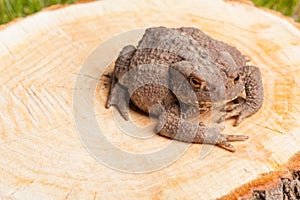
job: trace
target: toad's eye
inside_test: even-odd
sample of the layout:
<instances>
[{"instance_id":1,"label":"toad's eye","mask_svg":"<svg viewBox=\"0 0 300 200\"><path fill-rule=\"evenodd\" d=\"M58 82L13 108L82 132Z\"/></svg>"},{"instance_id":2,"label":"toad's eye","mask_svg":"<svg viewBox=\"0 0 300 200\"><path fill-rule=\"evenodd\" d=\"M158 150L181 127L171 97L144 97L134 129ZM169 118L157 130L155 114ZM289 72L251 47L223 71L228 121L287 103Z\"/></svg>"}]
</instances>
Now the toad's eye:
<instances>
[{"instance_id":1,"label":"toad's eye","mask_svg":"<svg viewBox=\"0 0 300 200\"><path fill-rule=\"evenodd\" d=\"M190 80L190 83L194 89L201 89L201 86L202 88L205 84L205 81L200 80L194 77L190 77L189 82Z\"/></svg>"}]
</instances>

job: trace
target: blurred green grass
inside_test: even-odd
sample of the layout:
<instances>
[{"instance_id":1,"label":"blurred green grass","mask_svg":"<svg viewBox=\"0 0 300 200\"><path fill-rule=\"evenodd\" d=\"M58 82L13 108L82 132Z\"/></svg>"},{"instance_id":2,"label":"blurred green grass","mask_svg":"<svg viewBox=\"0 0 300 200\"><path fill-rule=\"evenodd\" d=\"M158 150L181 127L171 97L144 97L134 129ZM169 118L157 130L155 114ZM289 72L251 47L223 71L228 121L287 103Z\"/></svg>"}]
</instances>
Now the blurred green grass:
<instances>
[{"instance_id":1,"label":"blurred green grass","mask_svg":"<svg viewBox=\"0 0 300 200\"><path fill-rule=\"evenodd\" d=\"M293 17L296 21L300 22L300 0L251 0L253 1L255 5L268 8L279 11L280 12L287 16L289 16Z\"/></svg>"},{"instance_id":2,"label":"blurred green grass","mask_svg":"<svg viewBox=\"0 0 300 200\"><path fill-rule=\"evenodd\" d=\"M31 14L41 10L43 8L51 5L58 4L68 4L73 3L77 0L0 0L0 24L6 23L16 18L20 17L24 17ZM276 10L281 12L285 15L293 17L295 20L300 22L300 0L252 0L255 5L265 7Z\"/></svg>"},{"instance_id":3,"label":"blurred green grass","mask_svg":"<svg viewBox=\"0 0 300 200\"><path fill-rule=\"evenodd\" d=\"M32 14L41 10L42 8L50 6L56 4L68 4L73 3L77 0L0 0L0 24L3 24L8 22L14 19L14 18L23 17Z\"/></svg>"}]
</instances>

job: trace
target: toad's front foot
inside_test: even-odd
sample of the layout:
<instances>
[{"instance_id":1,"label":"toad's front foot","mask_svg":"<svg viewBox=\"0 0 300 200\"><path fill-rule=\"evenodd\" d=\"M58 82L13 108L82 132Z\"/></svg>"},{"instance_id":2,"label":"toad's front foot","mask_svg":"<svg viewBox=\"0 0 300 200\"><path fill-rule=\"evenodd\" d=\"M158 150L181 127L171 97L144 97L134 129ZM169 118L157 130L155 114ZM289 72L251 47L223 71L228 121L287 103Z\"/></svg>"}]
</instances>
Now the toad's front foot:
<instances>
[{"instance_id":1,"label":"toad's front foot","mask_svg":"<svg viewBox=\"0 0 300 200\"><path fill-rule=\"evenodd\" d=\"M244 119L252 115L258 111L261 107L263 103L263 99L264 97L263 92L263 88L260 70L257 67L253 66L245 66L242 71L244 75L245 89L246 97L245 99L240 97L236 100L233 101L231 105L227 106L226 110L227 114L223 117L226 119L233 117L237 117L236 122L235 120L234 126L238 126Z\"/></svg>"},{"instance_id":2,"label":"toad's front foot","mask_svg":"<svg viewBox=\"0 0 300 200\"><path fill-rule=\"evenodd\" d=\"M167 111L167 112L163 113L159 118L159 123L157 127L157 131L162 135L173 139L185 142L195 143L210 144L219 146L229 151L234 152L236 151L235 147L228 142L241 141L248 139L248 136L242 135L229 135L221 134L223 127L219 126L213 127L209 127L196 124L187 121L179 117L174 114Z\"/></svg>"},{"instance_id":3,"label":"toad's front foot","mask_svg":"<svg viewBox=\"0 0 300 200\"><path fill-rule=\"evenodd\" d=\"M244 141L248 139L249 137L245 135L230 135L220 134L220 135L216 143L219 146L229 151L234 152L236 151L235 147L228 142L243 141Z\"/></svg>"},{"instance_id":4,"label":"toad's front foot","mask_svg":"<svg viewBox=\"0 0 300 200\"><path fill-rule=\"evenodd\" d=\"M223 127L219 126L211 128L207 128L203 134L205 135L204 140L203 142L199 141L195 141L195 142L207 144L215 144L220 147L232 152L234 152L236 151L235 147L229 142L243 141L247 140L249 137L245 135L233 135L221 134L221 132L223 129Z\"/></svg>"},{"instance_id":5,"label":"toad's front foot","mask_svg":"<svg viewBox=\"0 0 300 200\"><path fill-rule=\"evenodd\" d=\"M246 104L246 100L244 98L240 97L237 98L237 99L233 101L226 105L226 106L222 111L227 112L219 119L218 123L223 122L221 121L235 117L236 117L236 119L234 125L234 126L238 126L246 117L250 116L253 112L250 106Z\"/></svg>"}]
</instances>

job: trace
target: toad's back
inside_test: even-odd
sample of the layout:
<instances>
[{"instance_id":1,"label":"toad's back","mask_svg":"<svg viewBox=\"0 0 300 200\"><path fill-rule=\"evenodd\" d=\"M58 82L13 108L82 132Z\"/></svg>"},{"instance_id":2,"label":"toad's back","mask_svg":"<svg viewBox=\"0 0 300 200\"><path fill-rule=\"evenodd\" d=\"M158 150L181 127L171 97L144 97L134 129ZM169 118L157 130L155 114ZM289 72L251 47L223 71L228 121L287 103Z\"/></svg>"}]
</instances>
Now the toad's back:
<instances>
[{"instance_id":1,"label":"toad's back","mask_svg":"<svg viewBox=\"0 0 300 200\"><path fill-rule=\"evenodd\" d=\"M200 30L195 28L186 27L175 29L162 27L148 28L139 43L135 55L132 59L132 66L137 66L141 64L155 63L164 64L171 64L183 60L201 64L206 66L226 68L226 64L220 57L220 52L227 52L235 62L236 68L240 68L246 65L245 57L234 47L230 46L223 42L214 39L204 33Z\"/></svg>"}]
</instances>

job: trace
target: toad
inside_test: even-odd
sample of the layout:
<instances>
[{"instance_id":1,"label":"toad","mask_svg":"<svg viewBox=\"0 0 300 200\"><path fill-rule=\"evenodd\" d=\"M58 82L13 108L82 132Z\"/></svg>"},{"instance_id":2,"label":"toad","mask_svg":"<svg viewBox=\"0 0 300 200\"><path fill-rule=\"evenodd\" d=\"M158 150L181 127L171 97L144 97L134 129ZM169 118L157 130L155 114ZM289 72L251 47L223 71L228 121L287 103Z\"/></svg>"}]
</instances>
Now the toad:
<instances>
[{"instance_id":1,"label":"toad","mask_svg":"<svg viewBox=\"0 0 300 200\"><path fill-rule=\"evenodd\" d=\"M121 51L115 63L114 70L111 77L111 85L106 107L113 105L117 108L124 119L128 120L128 107L129 101L143 111L159 118L156 132L163 136L185 142L215 144L234 153L236 149L230 142L247 140L249 136L232 134L233 135L222 134L223 127L220 122L230 118L236 118L233 126L238 126L243 120L257 112L263 104L263 88L261 74L259 68L246 64L246 58L235 48L223 42L214 39L197 28L188 27L176 28L155 27L147 29L136 47L131 45L125 46ZM212 111L221 107L222 116L211 125L200 124L189 122L188 118L195 115L201 116L208 110Z\"/></svg>"}]
</instances>

